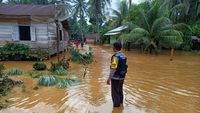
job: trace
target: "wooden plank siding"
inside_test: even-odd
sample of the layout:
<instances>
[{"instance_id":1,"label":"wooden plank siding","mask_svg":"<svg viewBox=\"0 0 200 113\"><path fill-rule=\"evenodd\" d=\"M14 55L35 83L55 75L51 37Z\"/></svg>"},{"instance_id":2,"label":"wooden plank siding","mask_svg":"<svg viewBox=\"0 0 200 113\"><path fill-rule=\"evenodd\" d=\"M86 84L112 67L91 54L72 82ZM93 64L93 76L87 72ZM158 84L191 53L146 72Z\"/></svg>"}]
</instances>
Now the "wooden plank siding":
<instances>
[{"instance_id":1,"label":"wooden plank siding","mask_svg":"<svg viewBox=\"0 0 200 113\"><path fill-rule=\"evenodd\" d=\"M11 41L12 39L12 34L13 30L12 26L14 25L10 24L0 23L0 41L4 41L2 40L6 41L4 40Z\"/></svg>"},{"instance_id":2,"label":"wooden plank siding","mask_svg":"<svg viewBox=\"0 0 200 113\"><path fill-rule=\"evenodd\" d=\"M21 41L19 38L19 26L20 24L12 22L0 22L0 46L3 46L6 42L7 41L13 41L17 43L20 43L28 45L33 49L42 48L40 49L48 50L50 56L56 53L57 52L57 48L56 43L57 45L56 36L56 27L55 23L42 23L30 22L30 24L25 24L23 25L30 26L31 40L29 41ZM62 29L62 27L61 26L62 34L63 38L62 39L60 42L60 45L59 50L62 51L66 50L68 38L68 33Z\"/></svg>"}]
</instances>

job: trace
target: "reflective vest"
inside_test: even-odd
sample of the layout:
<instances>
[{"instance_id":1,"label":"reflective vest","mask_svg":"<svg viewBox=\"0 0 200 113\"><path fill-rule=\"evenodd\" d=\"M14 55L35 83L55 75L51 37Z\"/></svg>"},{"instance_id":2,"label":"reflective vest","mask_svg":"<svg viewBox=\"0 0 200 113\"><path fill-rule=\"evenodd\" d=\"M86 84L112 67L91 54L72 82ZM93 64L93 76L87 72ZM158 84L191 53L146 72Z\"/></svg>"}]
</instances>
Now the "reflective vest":
<instances>
[{"instance_id":1,"label":"reflective vest","mask_svg":"<svg viewBox=\"0 0 200 113\"><path fill-rule=\"evenodd\" d=\"M117 53L114 55L112 56L115 56L118 60L117 67L115 72L113 76L114 77L110 77L113 79L120 80L124 80L125 76L127 72L127 69L128 67L126 63L127 61L127 57L123 54L120 52L118 53Z\"/></svg>"}]
</instances>

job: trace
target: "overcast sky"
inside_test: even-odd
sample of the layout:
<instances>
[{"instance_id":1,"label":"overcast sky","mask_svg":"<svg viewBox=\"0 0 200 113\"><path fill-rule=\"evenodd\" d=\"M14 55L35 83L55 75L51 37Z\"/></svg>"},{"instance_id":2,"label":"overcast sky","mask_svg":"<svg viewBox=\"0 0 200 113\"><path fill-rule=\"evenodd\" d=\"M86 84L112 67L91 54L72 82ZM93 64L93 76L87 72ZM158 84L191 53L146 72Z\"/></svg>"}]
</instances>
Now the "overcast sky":
<instances>
[{"instance_id":1,"label":"overcast sky","mask_svg":"<svg viewBox=\"0 0 200 113\"><path fill-rule=\"evenodd\" d=\"M115 9L117 9L117 7L118 7L121 0L111 0L111 7ZM132 0L132 3L137 4L145 0Z\"/></svg>"}]
</instances>

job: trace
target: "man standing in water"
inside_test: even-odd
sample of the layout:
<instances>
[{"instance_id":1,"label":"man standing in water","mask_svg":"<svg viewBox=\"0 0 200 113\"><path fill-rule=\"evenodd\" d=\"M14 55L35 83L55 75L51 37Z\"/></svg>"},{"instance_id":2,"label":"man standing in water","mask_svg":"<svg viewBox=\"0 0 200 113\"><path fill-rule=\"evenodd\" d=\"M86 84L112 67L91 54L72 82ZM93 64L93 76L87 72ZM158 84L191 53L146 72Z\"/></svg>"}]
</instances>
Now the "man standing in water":
<instances>
[{"instance_id":1,"label":"man standing in water","mask_svg":"<svg viewBox=\"0 0 200 113\"><path fill-rule=\"evenodd\" d=\"M107 79L107 83L109 86L111 81L111 93L113 102L113 106L115 107L119 107L123 102L123 85L125 76L127 72L127 67L128 67L126 63L127 59L127 58L121 51L122 46L120 42L117 42L113 44L113 50L115 53L111 58L110 74L108 80Z\"/></svg>"}]
</instances>

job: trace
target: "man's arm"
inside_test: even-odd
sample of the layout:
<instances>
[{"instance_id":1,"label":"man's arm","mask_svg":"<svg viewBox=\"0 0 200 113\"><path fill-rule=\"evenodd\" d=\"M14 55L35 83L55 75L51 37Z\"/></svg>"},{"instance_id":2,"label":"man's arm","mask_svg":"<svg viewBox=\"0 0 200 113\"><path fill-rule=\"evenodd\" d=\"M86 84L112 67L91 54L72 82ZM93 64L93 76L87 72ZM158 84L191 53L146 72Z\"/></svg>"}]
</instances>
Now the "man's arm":
<instances>
[{"instance_id":1,"label":"man's arm","mask_svg":"<svg viewBox=\"0 0 200 113\"><path fill-rule=\"evenodd\" d=\"M117 68L118 62L118 61L117 57L113 56L111 59L110 73L108 79L107 80L107 84L110 85L111 78L114 74Z\"/></svg>"}]
</instances>

